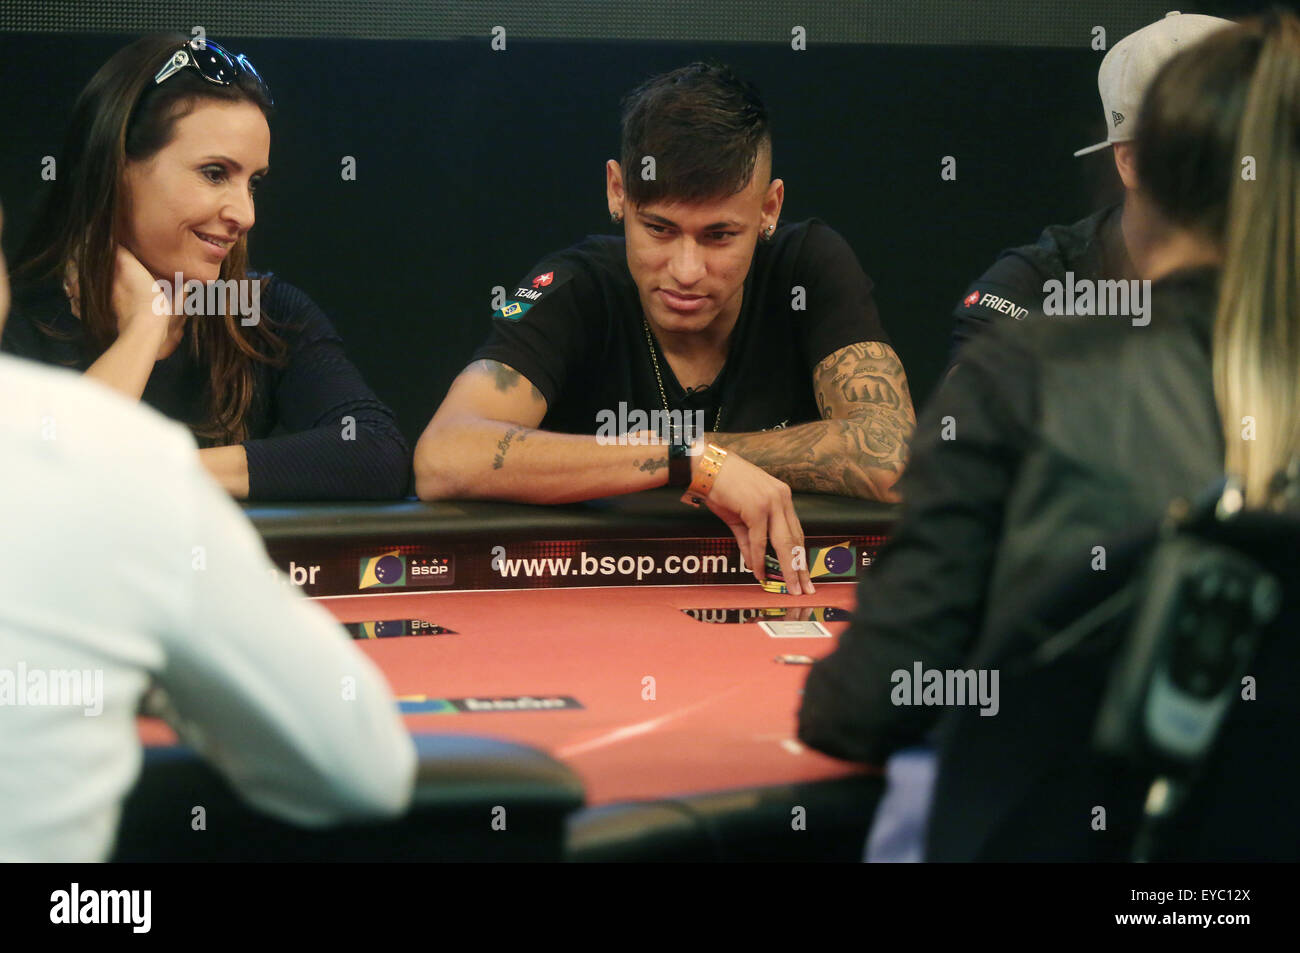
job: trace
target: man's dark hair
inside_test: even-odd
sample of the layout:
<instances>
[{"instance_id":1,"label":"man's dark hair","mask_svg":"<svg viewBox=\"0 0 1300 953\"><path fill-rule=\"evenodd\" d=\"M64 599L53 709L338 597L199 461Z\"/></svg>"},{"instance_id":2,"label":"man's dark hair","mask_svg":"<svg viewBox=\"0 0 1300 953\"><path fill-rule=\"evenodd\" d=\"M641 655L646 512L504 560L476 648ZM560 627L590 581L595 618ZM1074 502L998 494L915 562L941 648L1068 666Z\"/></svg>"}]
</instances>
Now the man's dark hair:
<instances>
[{"instance_id":1,"label":"man's dark hair","mask_svg":"<svg viewBox=\"0 0 1300 953\"><path fill-rule=\"evenodd\" d=\"M662 200L701 201L729 196L744 189L754 174L759 155L765 147L770 155L771 137L767 111L756 88L725 66L699 62L649 79L623 100L621 155L625 190L633 204L639 205ZM655 178L648 180L642 174L645 156L654 157Z\"/></svg>"}]
</instances>

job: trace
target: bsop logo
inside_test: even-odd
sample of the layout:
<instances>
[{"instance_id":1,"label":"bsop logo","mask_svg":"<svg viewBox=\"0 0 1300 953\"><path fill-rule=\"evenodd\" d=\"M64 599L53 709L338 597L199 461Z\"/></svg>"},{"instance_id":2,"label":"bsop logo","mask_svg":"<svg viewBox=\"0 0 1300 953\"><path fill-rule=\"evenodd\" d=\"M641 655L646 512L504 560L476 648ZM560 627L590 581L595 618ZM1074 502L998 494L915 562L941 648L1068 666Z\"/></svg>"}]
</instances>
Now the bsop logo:
<instances>
[{"instance_id":1,"label":"bsop logo","mask_svg":"<svg viewBox=\"0 0 1300 953\"><path fill-rule=\"evenodd\" d=\"M425 558L412 557L408 559L408 575L411 584L430 585L437 585L441 586L450 585L454 582L454 559L450 556L434 556Z\"/></svg>"}]
</instances>

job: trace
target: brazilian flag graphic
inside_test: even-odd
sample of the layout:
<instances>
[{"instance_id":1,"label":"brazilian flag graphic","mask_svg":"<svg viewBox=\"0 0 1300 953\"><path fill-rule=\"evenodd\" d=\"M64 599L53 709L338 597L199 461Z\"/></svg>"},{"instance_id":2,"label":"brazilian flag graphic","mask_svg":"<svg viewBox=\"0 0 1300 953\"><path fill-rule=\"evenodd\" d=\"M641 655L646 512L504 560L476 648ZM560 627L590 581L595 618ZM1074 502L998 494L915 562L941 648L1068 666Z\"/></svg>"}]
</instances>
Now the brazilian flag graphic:
<instances>
[{"instance_id":1,"label":"brazilian flag graphic","mask_svg":"<svg viewBox=\"0 0 1300 953\"><path fill-rule=\"evenodd\" d=\"M406 585L406 560L395 550L379 555L361 559L358 589L364 589L382 587L397 587Z\"/></svg>"},{"instance_id":2,"label":"brazilian flag graphic","mask_svg":"<svg viewBox=\"0 0 1300 953\"><path fill-rule=\"evenodd\" d=\"M846 542L825 548L812 547L810 553L809 574L811 579L855 579L857 560L855 548Z\"/></svg>"}]
</instances>

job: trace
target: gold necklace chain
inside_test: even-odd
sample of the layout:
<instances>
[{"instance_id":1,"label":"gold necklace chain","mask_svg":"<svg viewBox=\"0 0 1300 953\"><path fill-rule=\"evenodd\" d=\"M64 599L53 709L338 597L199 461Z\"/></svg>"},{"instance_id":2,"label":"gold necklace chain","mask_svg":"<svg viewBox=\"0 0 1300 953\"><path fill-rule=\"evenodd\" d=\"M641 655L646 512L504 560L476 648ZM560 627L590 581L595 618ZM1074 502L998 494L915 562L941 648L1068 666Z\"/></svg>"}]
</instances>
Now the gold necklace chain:
<instances>
[{"instance_id":1,"label":"gold necklace chain","mask_svg":"<svg viewBox=\"0 0 1300 953\"><path fill-rule=\"evenodd\" d=\"M665 414L670 414L669 406L662 379L661 372L651 332L647 322L643 317L643 327L652 359L653 367ZM715 420L713 432L720 432L720 424L724 407L720 403Z\"/></svg>"}]
</instances>

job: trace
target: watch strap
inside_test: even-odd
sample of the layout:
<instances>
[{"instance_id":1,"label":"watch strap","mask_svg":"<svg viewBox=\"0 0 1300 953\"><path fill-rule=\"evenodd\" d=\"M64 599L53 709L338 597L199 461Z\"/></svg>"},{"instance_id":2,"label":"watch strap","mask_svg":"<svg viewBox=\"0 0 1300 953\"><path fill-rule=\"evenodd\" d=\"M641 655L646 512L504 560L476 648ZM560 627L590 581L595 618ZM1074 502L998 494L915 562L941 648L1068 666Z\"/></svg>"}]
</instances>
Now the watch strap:
<instances>
[{"instance_id":1,"label":"watch strap","mask_svg":"<svg viewBox=\"0 0 1300 953\"><path fill-rule=\"evenodd\" d=\"M690 448L688 444L680 442L675 442L669 445L669 465L668 486L688 487L691 482L691 461L689 453Z\"/></svg>"},{"instance_id":2,"label":"watch strap","mask_svg":"<svg viewBox=\"0 0 1300 953\"><path fill-rule=\"evenodd\" d=\"M728 451L710 442L702 455L698 471L686 492L682 496L682 502L698 507L706 500L710 493L717 475L726 459Z\"/></svg>"}]
</instances>

